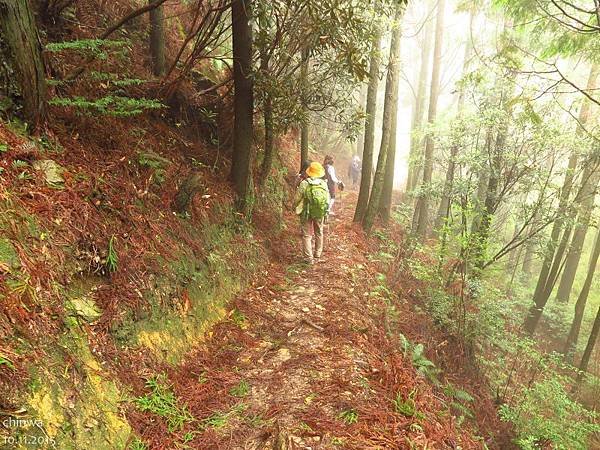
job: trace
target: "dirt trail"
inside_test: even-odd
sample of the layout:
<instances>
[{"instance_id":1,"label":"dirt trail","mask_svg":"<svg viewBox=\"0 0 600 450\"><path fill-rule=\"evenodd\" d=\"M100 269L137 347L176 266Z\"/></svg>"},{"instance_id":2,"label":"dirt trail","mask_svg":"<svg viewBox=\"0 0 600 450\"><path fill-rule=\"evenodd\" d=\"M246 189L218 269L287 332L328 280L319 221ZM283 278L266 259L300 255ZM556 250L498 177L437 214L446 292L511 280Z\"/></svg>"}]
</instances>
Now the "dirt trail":
<instances>
[{"instance_id":1,"label":"dirt trail","mask_svg":"<svg viewBox=\"0 0 600 450\"><path fill-rule=\"evenodd\" d=\"M323 260L312 266L274 264L269 271L270 283L258 284L236 300L229 320L217 325L205 346L192 355L184 366L171 370L168 374L177 394L189 407L194 419L179 435L166 433L163 424L138 416L138 431L151 448L175 448L185 432L190 433L184 448L219 449L320 449L347 448L365 449L444 448L482 448L456 429L453 418L442 406L436 395L385 333L386 300L377 287L375 264L368 260L366 244L359 229L351 224L355 194L349 193L337 208L338 214L326 228L327 235ZM415 414L402 415L394 410L393 400L398 396L403 400L413 397ZM299 261L300 244L294 223L289 223L289 233L294 236L293 258Z\"/></svg>"}]
</instances>

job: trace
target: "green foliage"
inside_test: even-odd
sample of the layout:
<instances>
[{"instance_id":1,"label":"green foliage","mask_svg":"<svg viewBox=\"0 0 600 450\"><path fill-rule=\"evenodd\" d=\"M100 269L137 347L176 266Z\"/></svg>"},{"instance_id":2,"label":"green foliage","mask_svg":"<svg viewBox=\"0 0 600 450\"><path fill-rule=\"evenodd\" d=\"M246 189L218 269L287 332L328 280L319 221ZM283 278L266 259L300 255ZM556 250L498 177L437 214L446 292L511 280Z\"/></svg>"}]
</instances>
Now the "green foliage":
<instances>
[{"instance_id":1,"label":"green foliage","mask_svg":"<svg viewBox=\"0 0 600 450\"><path fill-rule=\"evenodd\" d=\"M242 414L248 407L243 403L238 403L232 407L229 411L223 412L216 412L201 421L201 429L213 428L217 429L225 427L229 422L232 417Z\"/></svg>"},{"instance_id":2,"label":"green foliage","mask_svg":"<svg viewBox=\"0 0 600 450\"><path fill-rule=\"evenodd\" d=\"M0 367L5 366L9 368L9 369L16 370L14 364L8 357L0 355Z\"/></svg>"},{"instance_id":3,"label":"green foliage","mask_svg":"<svg viewBox=\"0 0 600 450\"><path fill-rule=\"evenodd\" d=\"M416 410L416 404L414 399L417 393L417 389L413 389L405 399L404 398L401 392L398 392L395 399L393 401L394 411L407 417L414 417L423 416Z\"/></svg>"},{"instance_id":4,"label":"green foliage","mask_svg":"<svg viewBox=\"0 0 600 450\"><path fill-rule=\"evenodd\" d=\"M104 72L91 71L90 75L93 80L104 82L101 87L107 88L113 85L119 87L125 87L129 86L140 85L146 82L145 80L133 78L121 78L116 74Z\"/></svg>"},{"instance_id":5,"label":"green foliage","mask_svg":"<svg viewBox=\"0 0 600 450\"><path fill-rule=\"evenodd\" d=\"M165 182L166 178L167 169L171 162L169 159L163 157L152 151L144 151L138 153L138 164L142 167L147 167L153 169L154 171L152 179L156 185L161 186Z\"/></svg>"},{"instance_id":6,"label":"green foliage","mask_svg":"<svg viewBox=\"0 0 600 450\"><path fill-rule=\"evenodd\" d=\"M444 392L451 400L450 406L461 414L463 417L474 418L474 413L469 405L473 403L475 399L467 392L463 390L459 389L449 383L444 387Z\"/></svg>"},{"instance_id":7,"label":"green foliage","mask_svg":"<svg viewBox=\"0 0 600 450\"><path fill-rule=\"evenodd\" d=\"M147 450L147 445L138 437L137 437L133 439L133 441L129 444L128 449L129 450Z\"/></svg>"},{"instance_id":8,"label":"green foliage","mask_svg":"<svg viewBox=\"0 0 600 450\"><path fill-rule=\"evenodd\" d=\"M150 412L166 419L169 431L173 432L181 430L186 423L191 422L193 419L186 406L180 406L176 397L167 383L167 379L163 374L150 379L146 383L146 387L150 389L150 393L136 399L136 403L139 409L144 412Z\"/></svg>"},{"instance_id":9,"label":"green foliage","mask_svg":"<svg viewBox=\"0 0 600 450\"><path fill-rule=\"evenodd\" d=\"M338 416L339 420L340 419L348 425L351 425L357 423L359 418L358 413L353 409L349 409L342 411Z\"/></svg>"},{"instance_id":10,"label":"green foliage","mask_svg":"<svg viewBox=\"0 0 600 450\"><path fill-rule=\"evenodd\" d=\"M65 52L75 52L84 55L104 60L108 59L108 50L113 51L126 48L130 43L123 41L92 39L81 39L79 40L51 43L46 45L46 50L53 53Z\"/></svg>"},{"instance_id":11,"label":"green foliage","mask_svg":"<svg viewBox=\"0 0 600 450\"><path fill-rule=\"evenodd\" d=\"M90 100L80 96L68 98L54 98L49 101L49 104L61 107L72 107L89 114L98 114L116 117L128 117L141 114L145 111L164 108L163 104L156 100L144 98L133 98L109 95L95 100Z\"/></svg>"},{"instance_id":12,"label":"green foliage","mask_svg":"<svg viewBox=\"0 0 600 450\"><path fill-rule=\"evenodd\" d=\"M242 312L235 308L231 314L231 319L235 324L241 328L246 328L248 325L248 321L246 315Z\"/></svg>"},{"instance_id":13,"label":"green foliage","mask_svg":"<svg viewBox=\"0 0 600 450\"><path fill-rule=\"evenodd\" d=\"M429 379L429 380L438 384L437 375L439 371L436 367L434 363L425 357L424 352L425 350L423 344L417 344L412 347L412 362L413 366L417 369L417 371Z\"/></svg>"},{"instance_id":14,"label":"green foliage","mask_svg":"<svg viewBox=\"0 0 600 450\"><path fill-rule=\"evenodd\" d=\"M500 409L501 418L514 424L517 434L517 442L522 449L533 450L549 446L558 450L588 450L588 440L591 434L600 432L600 425L593 422L598 417L570 398L563 385L562 381L558 377L554 377L535 383L529 388L524 389L520 397L514 405L503 404Z\"/></svg>"},{"instance_id":15,"label":"green foliage","mask_svg":"<svg viewBox=\"0 0 600 450\"><path fill-rule=\"evenodd\" d=\"M426 358L424 345L419 343L415 345L408 340L401 332L397 334L400 344L404 356L410 355L412 365L420 374L424 376L437 386L439 384L438 375L440 371L439 370L432 361Z\"/></svg>"},{"instance_id":16,"label":"green foliage","mask_svg":"<svg viewBox=\"0 0 600 450\"><path fill-rule=\"evenodd\" d=\"M38 301L37 293L34 287L31 282L31 276L22 274L17 278L12 278L7 280L6 284L12 294L18 297L22 301L28 299L34 302ZM21 305L26 308L24 304Z\"/></svg>"},{"instance_id":17,"label":"green foliage","mask_svg":"<svg viewBox=\"0 0 600 450\"><path fill-rule=\"evenodd\" d=\"M238 384L229 391L230 394L235 397L243 397L247 396L250 392L250 386L246 380L241 380Z\"/></svg>"},{"instance_id":18,"label":"green foliage","mask_svg":"<svg viewBox=\"0 0 600 450\"><path fill-rule=\"evenodd\" d=\"M109 273L117 271L118 266L118 257L115 246L116 238L113 234L109 240L106 260L105 265Z\"/></svg>"}]
</instances>

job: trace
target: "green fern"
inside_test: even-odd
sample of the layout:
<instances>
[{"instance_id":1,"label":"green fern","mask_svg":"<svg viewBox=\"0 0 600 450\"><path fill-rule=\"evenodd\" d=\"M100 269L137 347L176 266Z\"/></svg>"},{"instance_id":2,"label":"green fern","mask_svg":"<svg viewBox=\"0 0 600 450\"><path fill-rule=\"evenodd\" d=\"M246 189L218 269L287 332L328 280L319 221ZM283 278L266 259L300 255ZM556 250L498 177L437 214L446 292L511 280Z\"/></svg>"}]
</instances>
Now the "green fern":
<instances>
[{"instance_id":1,"label":"green fern","mask_svg":"<svg viewBox=\"0 0 600 450\"><path fill-rule=\"evenodd\" d=\"M144 98L139 99L120 96L115 96L109 95L95 100L87 99L79 96L64 98L57 98L51 99L48 103L54 106L63 107L72 107L83 111L116 117L128 117L140 114L147 110L158 109L164 108L164 106L160 101Z\"/></svg>"},{"instance_id":2,"label":"green fern","mask_svg":"<svg viewBox=\"0 0 600 450\"><path fill-rule=\"evenodd\" d=\"M105 266L109 272L115 272L118 267L118 256L115 247L115 243L116 239L114 235L110 239L108 245L108 251Z\"/></svg>"},{"instance_id":3,"label":"green fern","mask_svg":"<svg viewBox=\"0 0 600 450\"><path fill-rule=\"evenodd\" d=\"M98 39L80 39L78 40L50 43L46 45L46 50L53 53L57 53L65 51L79 53L85 55L92 56L99 59L108 59L107 49L124 49L128 44L126 41L122 41Z\"/></svg>"},{"instance_id":4,"label":"green fern","mask_svg":"<svg viewBox=\"0 0 600 450\"><path fill-rule=\"evenodd\" d=\"M349 409L341 412L338 416L338 418L339 418L347 424L350 425L354 424L358 422L358 413L353 409Z\"/></svg>"},{"instance_id":5,"label":"green fern","mask_svg":"<svg viewBox=\"0 0 600 450\"><path fill-rule=\"evenodd\" d=\"M407 417L414 417L417 412L416 405L414 399L416 393L416 389L413 389L405 400L400 392L397 393L396 397L393 401L394 411Z\"/></svg>"}]
</instances>

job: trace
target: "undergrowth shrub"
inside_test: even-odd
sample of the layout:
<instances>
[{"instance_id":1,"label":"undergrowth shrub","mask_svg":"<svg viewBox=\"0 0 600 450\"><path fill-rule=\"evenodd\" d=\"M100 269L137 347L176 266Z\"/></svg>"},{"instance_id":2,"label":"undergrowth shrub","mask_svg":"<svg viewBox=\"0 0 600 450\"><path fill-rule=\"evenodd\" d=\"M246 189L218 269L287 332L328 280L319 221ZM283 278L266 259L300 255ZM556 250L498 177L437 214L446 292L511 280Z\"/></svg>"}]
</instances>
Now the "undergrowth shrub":
<instances>
[{"instance_id":1,"label":"undergrowth shrub","mask_svg":"<svg viewBox=\"0 0 600 450\"><path fill-rule=\"evenodd\" d=\"M570 391L575 384L576 370L564 362L561 355L546 352L540 349L535 341L518 333L524 314L531 300L530 292L517 285L507 293L496 287L498 279L477 277L448 284L445 275L439 266L417 257L411 257L399 263L400 267L411 272L426 287L422 292L425 300L421 306L431 317L436 325L473 352L468 355L485 375L498 403L502 405L499 412L502 420L513 423L516 433L516 443L523 449L536 449L547 448L576 450L589 448L591 436L600 432L597 415L580 403ZM561 333L565 331L565 307L555 306L546 319L551 330ZM453 406L454 410L466 417L470 417L468 396ZM408 343L404 348L412 348ZM452 397L452 389L447 393Z\"/></svg>"},{"instance_id":2,"label":"undergrowth shrub","mask_svg":"<svg viewBox=\"0 0 600 450\"><path fill-rule=\"evenodd\" d=\"M589 448L588 441L590 434L600 432L600 425L592 423L598 416L594 413L589 411L577 402L572 400L564 388L565 380L561 380L557 375L553 377L537 382L522 391L520 398L512 405L505 404L500 407L500 415L502 419L513 423L517 433L517 442L523 449L530 450L551 447L558 450L585 450Z\"/></svg>"}]
</instances>

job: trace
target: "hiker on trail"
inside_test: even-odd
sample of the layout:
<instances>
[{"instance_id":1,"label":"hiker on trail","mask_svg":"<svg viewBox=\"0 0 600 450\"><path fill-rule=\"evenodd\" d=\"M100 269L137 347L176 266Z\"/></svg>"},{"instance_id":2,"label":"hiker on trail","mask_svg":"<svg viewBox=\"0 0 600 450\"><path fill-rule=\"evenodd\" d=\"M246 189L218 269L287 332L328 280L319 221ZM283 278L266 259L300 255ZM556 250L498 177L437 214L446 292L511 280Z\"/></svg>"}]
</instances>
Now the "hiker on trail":
<instances>
[{"instance_id":1,"label":"hiker on trail","mask_svg":"<svg viewBox=\"0 0 600 450\"><path fill-rule=\"evenodd\" d=\"M323 249L323 236L324 220L327 214L329 208L330 196L326 181L322 178L325 176L325 170L321 164L317 162L311 162L306 172L307 178L301 181L297 189L295 200L295 211L300 217L302 234L303 254L307 263L312 264L321 257ZM314 234L315 248L313 253L313 236Z\"/></svg>"},{"instance_id":2,"label":"hiker on trail","mask_svg":"<svg viewBox=\"0 0 600 450\"><path fill-rule=\"evenodd\" d=\"M362 166L360 157L358 155L354 155L348 169L348 176L352 181L352 185L355 189L358 183L359 183L361 174Z\"/></svg>"},{"instance_id":3,"label":"hiker on trail","mask_svg":"<svg viewBox=\"0 0 600 450\"><path fill-rule=\"evenodd\" d=\"M307 176L306 171L308 169L311 163L312 162L308 160L304 160L301 165L301 168L299 172L296 177L296 188L299 186L302 181L308 178L308 174Z\"/></svg>"},{"instance_id":4,"label":"hiker on trail","mask_svg":"<svg viewBox=\"0 0 600 450\"><path fill-rule=\"evenodd\" d=\"M344 187L344 183L337 178L334 166L334 161L333 156L327 155L324 160L324 164L325 174L330 195L331 199L329 206L328 215L335 215L333 211L333 207L335 200L336 196L336 192L338 188L343 191Z\"/></svg>"}]
</instances>

